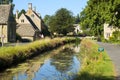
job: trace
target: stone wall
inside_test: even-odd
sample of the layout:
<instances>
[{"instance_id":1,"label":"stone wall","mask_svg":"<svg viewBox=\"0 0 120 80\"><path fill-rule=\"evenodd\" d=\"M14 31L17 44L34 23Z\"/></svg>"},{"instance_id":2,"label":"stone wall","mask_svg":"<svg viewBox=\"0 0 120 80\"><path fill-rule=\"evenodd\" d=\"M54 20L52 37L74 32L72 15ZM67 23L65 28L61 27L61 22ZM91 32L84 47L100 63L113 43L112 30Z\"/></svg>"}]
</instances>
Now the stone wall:
<instances>
[{"instance_id":1,"label":"stone wall","mask_svg":"<svg viewBox=\"0 0 120 80\"><path fill-rule=\"evenodd\" d=\"M25 39L30 41L34 41L34 37L22 37L22 39Z\"/></svg>"},{"instance_id":2,"label":"stone wall","mask_svg":"<svg viewBox=\"0 0 120 80\"><path fill-rule=\"evenodd\" d=\"M110 37L111 37L113 32L118 29L113 27L115 26L110 26L110 25L105 23L104 26L104 38L108 40L109 38Z\"/></svg>"},{"instance_id":3,"label":"stone wall","mask_svg":"<svg viewBox=\"0 0 120 80\"><path fill-rule=\"evenodd\" d=\"M8 42L8 37L7 33L8 29L7 30L7 25L0 25L0 38L1 42L0 40L1 43L3 38L3 42L6 43Z\"/></svg>"},{"instance_id":4,"label":"stone wall","mask_svg":"<svg viewBox=\"0 0 120 80\"><path fill-rule=\"evenodd\" d=\"M41 32L41 20L38 16L36 12L36 14L32 11L34 10L28 10L26 14L26 15L30 17L34 23L38 28Z\"/></svg>"}]
</instances>

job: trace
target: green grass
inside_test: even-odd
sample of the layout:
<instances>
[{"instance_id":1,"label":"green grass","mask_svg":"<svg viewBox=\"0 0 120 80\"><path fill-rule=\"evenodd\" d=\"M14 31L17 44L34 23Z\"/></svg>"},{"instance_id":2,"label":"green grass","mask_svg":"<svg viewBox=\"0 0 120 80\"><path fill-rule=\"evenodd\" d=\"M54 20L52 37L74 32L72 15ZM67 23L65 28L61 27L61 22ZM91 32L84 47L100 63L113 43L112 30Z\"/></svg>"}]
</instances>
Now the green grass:
<instances>
[{"instance_id":1,"label":"green grass","mask_svg":"<svg viewBox=\"0 0 120 80\"><path fill-rule=\"evenodd\" d=\"M18 63L23 61L27 59L35 56L42 53L42 52L53 49L54 48L64 44L67 43L75 41L75 38L69 38L65 37L67 38L60 38L48 39L50 38L44 39L37 41L24 45L20 46L8 47L1 47L0 50L0 70L5 68L9 67L14 64L18 64Z\"/></svg>"},{"instance_id":2,"label":"green grass","mask_svg":"<svg viewBox=\"0 0 120 80\"><path fill-rule=\"evenodd\" d=\"M113 64L111 60L107 54L105 53L107 52L102 52L101 55L99 51L98 53L98 48L99 46L93 41L87 39L83 39L85 40L82 40L81 45L81 54L80 52L81 62L82 62L81 65L80 72L78 74L78 78L77 76L76 80L113 80L115 79L114 75L115 77L115 73Z\"/></svg>"}]
</instances>

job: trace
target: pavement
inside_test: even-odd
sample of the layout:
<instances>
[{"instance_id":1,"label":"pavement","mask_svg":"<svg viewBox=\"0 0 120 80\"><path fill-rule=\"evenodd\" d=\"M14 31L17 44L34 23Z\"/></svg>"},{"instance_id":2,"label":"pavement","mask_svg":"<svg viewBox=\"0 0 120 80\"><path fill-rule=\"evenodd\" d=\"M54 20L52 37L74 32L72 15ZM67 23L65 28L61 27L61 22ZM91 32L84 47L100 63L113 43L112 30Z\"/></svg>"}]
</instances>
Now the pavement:
<instances>
[{"instance_id":1,"label":"pavement","mask_svg":"<svg viewBox=\"0 0 120 80\"><path fill-rule=\"evenodd\" d=\"M98 43L101 47L105 47L104 48L110 57L113 62L113 63L115 66L116 73L117 75L116 80L120 80L120 45L118 45L107 43L98 42Z\"/></svg>"}]
</instances>

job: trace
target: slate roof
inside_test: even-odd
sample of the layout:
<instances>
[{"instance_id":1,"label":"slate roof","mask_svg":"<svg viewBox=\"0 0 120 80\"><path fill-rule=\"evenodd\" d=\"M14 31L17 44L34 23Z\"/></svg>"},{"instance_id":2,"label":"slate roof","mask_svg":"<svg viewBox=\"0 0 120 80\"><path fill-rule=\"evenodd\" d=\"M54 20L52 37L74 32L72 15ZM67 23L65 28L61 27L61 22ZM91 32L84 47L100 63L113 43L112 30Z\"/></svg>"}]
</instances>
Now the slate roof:
<instances>
[{"instance_id":1,"label":"slate roof","mask_svg":"<svg viewBox=\"0 0 120 80\"><path fill-rule=\"evenodd\" d=\"M30 24L18 24L17 27L17 33L22 36L28 36L29 37L34 36L35 32L35 30L34 30L32 25Z\"/></svg>"},{"instance_id":2,"label":"slate roof","mask_svg":"<svg viewBox=\"0 0 120 80\"><path fill-rule=\"evenodd\" d=\"M10 14L11 10L10 12L11 8L11 5L0 5L0 24L6 24L8 22Z\"/></svg>"}]
</instances>

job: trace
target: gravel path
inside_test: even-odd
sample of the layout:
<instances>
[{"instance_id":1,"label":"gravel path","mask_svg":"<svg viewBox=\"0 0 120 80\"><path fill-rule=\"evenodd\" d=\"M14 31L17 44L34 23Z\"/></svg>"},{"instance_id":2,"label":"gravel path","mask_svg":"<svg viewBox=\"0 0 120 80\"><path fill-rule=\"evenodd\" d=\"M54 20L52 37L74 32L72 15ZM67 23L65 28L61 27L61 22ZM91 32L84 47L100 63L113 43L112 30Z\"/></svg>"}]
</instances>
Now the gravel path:
<instances>
[{"instance_id":1,"label":"gravel path","mask_svg":"<svg viewBox=\"0 0 120 80\"><path fill-rule=\"evenodd\" d=\"M114 64L116 69L117 76L117 80L120 80L120 45L116 45L107 43L103 43L99 42L98 43L101 47L105 47L104 48L110 57Z\"/></svg>"}]
</instances>

